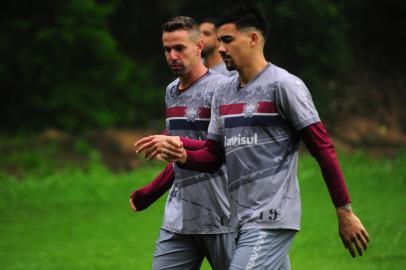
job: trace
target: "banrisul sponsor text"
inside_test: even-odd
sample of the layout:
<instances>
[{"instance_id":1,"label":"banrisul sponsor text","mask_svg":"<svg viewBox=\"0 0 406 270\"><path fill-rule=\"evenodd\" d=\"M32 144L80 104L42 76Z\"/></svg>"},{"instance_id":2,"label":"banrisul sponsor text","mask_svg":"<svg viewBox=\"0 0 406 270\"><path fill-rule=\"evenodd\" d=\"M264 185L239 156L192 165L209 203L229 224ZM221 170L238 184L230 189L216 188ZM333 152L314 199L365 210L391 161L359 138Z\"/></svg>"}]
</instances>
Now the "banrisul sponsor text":
<instances>
[{"instance_id":1,"label":"banrisul sponsor text","mask_svg":"<svg viewBox=\"0 0 406 270\"><path fill-rule=\"evenodd\" d=\"M237 136L230 137L224 136L224 146L227 147L238 145L248 145L257 144L258 142L258 136L255 132L253 136L241 136L241 134L240 134Z\"/></svg>"}]
</instances>

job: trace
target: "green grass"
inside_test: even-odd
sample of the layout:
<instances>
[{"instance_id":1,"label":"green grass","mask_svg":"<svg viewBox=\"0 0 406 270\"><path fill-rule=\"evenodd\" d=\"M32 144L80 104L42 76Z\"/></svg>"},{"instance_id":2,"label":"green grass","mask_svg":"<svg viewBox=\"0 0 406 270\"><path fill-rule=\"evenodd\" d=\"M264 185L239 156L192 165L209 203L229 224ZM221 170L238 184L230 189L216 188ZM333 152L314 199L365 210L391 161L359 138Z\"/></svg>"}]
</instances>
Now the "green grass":
<instances>
[{"instance_id":1,"label":"green grass","mask_svg":"<svg viewBox=\"0 0 406 270\"><path fill-rule=\"evenodd\" d=\"M129 210L128 199L132 190L144 184L160 171L161 165L148 165L129 173L111 173L95 159L82 169L72 166L51 171L42 169L40 174L27 172L22 176L14 177L4 173L0 174L0 260L2 268L6 270L55 269L150 269L154 246L162 219L165 197L144 212L134 213ZM298 233L290 252L293 269L403 269L406 265L406 153L402 151L396 159L376 159L360 153L349 156L343 155L340 160L346 176L356 214L361 218L371 237L370 247L365 256L353 260L343 247L338 236L335 212L320 174L318 166L310 156L303 155L300 161L299 176L303 202L302 231ZM206 262L203 269L210 269ZM28 165L35 161L25 161Z\"/></svg>"}]
</instances>

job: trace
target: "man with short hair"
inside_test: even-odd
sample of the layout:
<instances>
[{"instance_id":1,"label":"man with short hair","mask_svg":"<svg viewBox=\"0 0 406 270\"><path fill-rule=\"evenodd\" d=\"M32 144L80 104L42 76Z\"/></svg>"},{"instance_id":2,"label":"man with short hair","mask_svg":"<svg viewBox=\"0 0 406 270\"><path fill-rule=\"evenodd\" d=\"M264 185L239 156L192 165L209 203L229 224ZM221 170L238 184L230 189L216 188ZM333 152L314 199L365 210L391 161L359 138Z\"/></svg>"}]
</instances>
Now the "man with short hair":
<instances>
[{"instance_id":1,"label":"man with short hair","mask_svg":"<svg viewBox=\"0 0 406 270\"><path fill-rule=\"evenodd\" d=\"M296 233L300 228L301 207L297 171L299 141L303 140L310 152L318 162L337 213L340 235L346 249L355 257L355 248L361 256L367 248L369 240L368 234L360 221L351 210L350 199L341 169L338 163L335 150L314 106L310 93L304 83L299 78L265 60L263 52L267 31L267 23L258 9L252 6L241 5L230 9L219 20L217 33L220 43L219 50L228 70L237 69L239 77L234 77L222 88L217 90L213 98L211 119L209 127L208 139L203 147L198 150L186 150L196 142L177 137L160 138L158 149L151 153L151 157L157 154L169 161L176 161L179 167L202 172L214 170L225 161L227 166L231 211L236 223L237 232L236 245L230 269L290 269L288 251ZM156 137L152 136L141 140L137 147L141 149Z\"/></svg>"},{"instance_id":2,"label":"man with short hair","mask_svg":"<svg viewBox=\"0 0 406 270\"><path fill-rule=\"evenodd\" d=\"M199 28L204 45L202 52L202 56L204 61L204 65L209 68L219 73L229 77L239 74L234 70L231 71L227 70L226 66L218 50L219 44L216 33L215 19L211 18L206 18L200 22Z\"/></svg>"},{"instance_id":3,"label":"man with short hair","mask_svg":"<svg viewBox=\"0 0 406 270\"><path fill-rule=\"evenodd\" d=\"M218 50L219 44L216 34L216 28L215 24L216 20L213 18L206 18L200 22L199 29L204 45L202 51L203 62L206 67L228 77L230 77L239 74L234 70L228 71ZM161 173L145 186L138 189L132 193L130 200L130 205L134 211L141 211L146 209L163 195L171 187L174 180L174 175L172 165L168 165Z\"/></svg>"},{"instance_id":4,"label":"man with short hair","mask_svg":"<svg viewBox=\"0 0 406 270\"><path fill-rule=\"evenodd\" d=\"M159 192L165 191L173 178L175 178L167 199L162 227L156 245L153 262L153 269L199 269L205 256L212 267L217 270L228 269L231 258L234 242L233 226L230 222L230 213L227 189L227 181L224 167L212 171L213 174L199 173L182 169L175 165L170 164L160 175L161 180L155 182L164 187ZM213 92L227 79L222 75L209 70L202 64L201 55L203 44L197 25L192 18L180 16L172 19L163 25L162 42L168 64L172 71L178 78L167 86L165 99L166 103L166 123L168 134L174 136L182 136L197 140L206 139L208 125L210 118L210 109ZM156 186L148 186L133 193L130 200L130 204L135 211L144 209L151 201L151 193L156 193ZM155 200L163 194L155 194ZM166 179L164 184L161 179Z\"/></svg>"}]
</instances>

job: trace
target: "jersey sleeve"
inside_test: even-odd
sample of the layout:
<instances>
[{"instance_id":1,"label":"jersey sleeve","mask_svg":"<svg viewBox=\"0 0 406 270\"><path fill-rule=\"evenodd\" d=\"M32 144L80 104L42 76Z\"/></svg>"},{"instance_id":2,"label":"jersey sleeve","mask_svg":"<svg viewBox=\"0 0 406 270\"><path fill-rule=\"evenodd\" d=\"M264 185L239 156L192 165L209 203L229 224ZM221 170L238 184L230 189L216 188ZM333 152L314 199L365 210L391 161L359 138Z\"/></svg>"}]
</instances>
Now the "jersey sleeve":
<instances>
[{"instance_id":1,"label":"jersey sleeve","mask_svg":"<svg viewBox=\"0 0 406 270\"><path fill-rule=\"evenodd\" d=\"M136 190L131 194L131 198L138 211L143 210L147 208L162 196L165 192L169 190L172 185L174 181L175 177L173 166L173 163L169 163L163 171L149 183L145 186Z\"/></svg>"},{"instance_id":2,"label":"jersey sleeve","mask_svg":"<svg viewBox=\"0 0 406 270\"><path fill-rule=\"evenodd\" d=\"M203 149L205 145L206 141L204 140L198 140L192 139L185 137L180 137L181 143L182 141L183 147L187 150L191 150L193 151Z\"/></svg>"},{"instance_id":3,"label":"jersey sleeve","mask_svg":"<svg viewBox=\"0 0 406 270\"><path fill-rule=\"evenodd\" d=\"M206 138L222 142L221 141L221 128L220 123L221 119L220 119L219 98L219 94L221 90L219 87L214 93L212 98L211 107L211 117L208 129L208 134Z\"/></svg>"},{"instance_id":4,"label":"jersey sleeve","mask_svg":"<svg viewBox=\"0 0 406 270\"><path fill-rule=\"evenodd\" d=\"M320 166L322 174L329 191L332 200L335 206L338 207L342 206L351 202L348 190L345 182L343 173L340 167L334 145L333 145L329 136L323 124L321 122L310 125L299 131L299 136L304 142L312 156L316 159Z\"/></svg>"},{"instance_id":5,"label":"jersey sleeve","mask_svg":"<svg viewBox=\"0 0 406 270\"><path fill-rule=\"evenodd\" d=\"M310 92L302 80L292 75L290 75L281 80L277 89L275 92L275 100L278 111L283 118L285 119L298 131L314 123L320 122L319 116L312 99Z\"/></svg>"},{"instance_id":6,"label":"jersey sleeve","mask_svg":"<svg viewBox=\"0 0 406 270\"><path fill-rule=\"evenodd\" d=\"M222 165L225 161L224 149L221 143L215 140L207 139L204 145L201 149L193 151L187 149L187 158L185 164L177 164L180 168L206 173L213 173L217 171Z\"/></svg>"}]
</instances>

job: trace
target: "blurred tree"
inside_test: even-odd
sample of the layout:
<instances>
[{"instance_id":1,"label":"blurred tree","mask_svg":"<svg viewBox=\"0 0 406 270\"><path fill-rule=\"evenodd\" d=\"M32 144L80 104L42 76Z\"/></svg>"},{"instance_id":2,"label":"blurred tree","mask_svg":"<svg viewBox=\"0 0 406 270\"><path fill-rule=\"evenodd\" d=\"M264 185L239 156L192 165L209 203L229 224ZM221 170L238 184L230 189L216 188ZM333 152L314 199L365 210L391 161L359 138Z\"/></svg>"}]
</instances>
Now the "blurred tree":
<instances>
[{"instance_id":1,"label":"blurred tree","mask_svg":"<svg viewBox=\"0 0 406 270\"><path fill-rule=\"evenodd\" d=\"M164 88L174 78L166 64L161 42L161 25L173 16L186 15L199 20L206 17L215 17L237 2L229 0L213 0L197 1L175 0L171 1L155 0L143 1L121 0L46 0L38 2L25 0L3 2L0 12L0 87L8 93L0 99L0 110L5 119L0 129L10 131L40 129L49 126L72 130L99 127L119 126L144 127L155 121L162 124ZM321 114L334 115L338 107L331 102L349 103L342 100L356 97L352 88L339 82L353 83L348 78L351 73L356 78L359 70L375 84L380 79L382 87L369 87L370 91L381 92L377 97L384 96L385 105L398 103L405 99L403 74L406 55L403 51L405 45L406 1L389 0L384 3L364 0L343 1L335 0L258 0L254 3L259 5L269 21L270 29L265 51L269 60L301 77L309 87ZM348 89L345 95L342 88Z\"/></svg>"},{"instance_id":2,"label":"blurred tree","mask_svg":"<svg viewBox=\"0 0 406 270\"><path fill-rule=\"evenodd\" d=\"M0 86L8 93L1 101L2 115L6 117L1 128L10 130L43 128L49 126L72 130L82 130L86 128L101 127L132 123L145 124L146 120L140 111L147 108L143 103L145 93L152 88L144 83L149 76L147 68L135 64L118 51L115 40L109 32L107 17L115 6L111 4L100 4L93 0L47 1L38 2L19 0L2 4L0 48L1 61L0 66Z\"/></svg>"},{"instance_id":3,"label":"blurred tree","mask_svg":"<svg viewBox=\"0 0 406 270\"><path fill-rule=\"evenodd\" d=\"M197 22L204 18L217 16L226 8L236 1L227 0L215 1L211 0L203 1L197 1L175 0L171 1L157 0L143 1L121 0L117 2L117 7L111 17L111 28L113 33L119 42L122 50L129 55L139 63L146 65L153 70L153 75L149 80L158 84L161 89L164 89L169 82L174 79L174 77L167 65L162 47L161 33L161 25L172 17L181 15L193 17ZM160 98L163 99L163 94Z\"/></svg>"},{"instance_id":4,"label":"blurred tree","mask_svg":"<svg viewBox=\"0 0 406 270\"><path fill-rule=\"evenodd\" d=\"M380 69L384 66L389 67L389 72L405 70L406 53L403 52L406 45L406 31L404 30L406 26L406 1L396 0L390 0L383 2L378 1L354 0L346 3L346 19L351 26L349 30L351 38L351 44L357 57L363 59L364 64L373 67Z\"/></svg>"},{"instance_id":5,"label":"blurred tree","mask_svg":"<svg viewBox=\"0 0 406 270\"><path fill-rule=\"evenodd\" d=\"M347 26L345 18L343 15L343 4L341 1L307 0L298 1L288 0L283 1L260 1L260 4L266 12L270 26L270 31L268 41L266 48L268 54L273 62L287 69L304 80L312 93L320 113L328 117L329 109L329 102L332 97L333 91L327 87L329 81L335 79L347 68L351 65L353 59L348 42Z\"/></svg>"},{"instance_id":6,"label":"blurred tree","mask_svg":"<svg viewBox=\"0 0 406 270\"><path fill-rule=\"evenodd\" d=\"M341 109L353 114L376 120L383 126L390 126L406 131L406 110L404 106L406 102L406 81L405 77L406 71L406 55L405 51L406 45L406 1L396 0L389 0L384 2L361 0L346 1L345 10L346 19L349 26L350 45L354 55L355 63L346 73L345 78L348 82L342 88L341 100L345 101L346 107Z\"/></svg>"}]
</instances>

